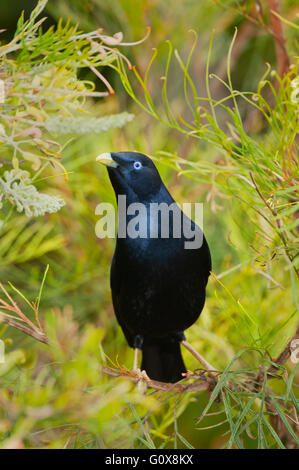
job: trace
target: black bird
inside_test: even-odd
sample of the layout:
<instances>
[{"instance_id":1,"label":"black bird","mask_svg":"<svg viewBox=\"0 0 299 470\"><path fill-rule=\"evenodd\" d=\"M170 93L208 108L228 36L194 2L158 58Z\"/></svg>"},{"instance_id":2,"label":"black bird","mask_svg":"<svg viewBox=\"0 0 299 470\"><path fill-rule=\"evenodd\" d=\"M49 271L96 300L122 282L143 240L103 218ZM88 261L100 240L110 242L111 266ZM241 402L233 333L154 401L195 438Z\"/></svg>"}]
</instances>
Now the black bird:
<instances>
[{"instance_id":1,"label":"black bird","mask_svg":"<svg viewBox=\"0 0 299 470\"><path fill-rule=\"evenodd\" d=\"M150 379L166 382L175 382L182 379L182 375L186 370L181 354L180 343L185 341L184 330L190 327L198 318L204 306L206 286L211 269L211 259L208 245L199 227L182 212L166 188L152 160L143 154L132 152L104 153L97 157L97 161L106 165L116 197L126 196L126 209L133 203L142 203L146 210L139 218L139 230L145 218L146 235L142 237L134 235L120 238L120 204L118 204L119 216L119 228L115 251L111 268L111 285L113 304L116 316L130 347L135 348L135 369L137 360L136 351L142 349L142 360L141 369L145 370ZM189 223L191 229L201 236L202 245L194 249L186 248L186 241L190 241L183 232L183 222ZM154 203L175 208L166 222L160 214L156 226L150 211ZM175 214L179 214L182 229L174 229ZM125 217L125 223L130 224L136 215L134 211ZM169 238L162 233L166 223L169 230ZM152 226L155 237L149 232Z\"/></svg>"}]
</instances>

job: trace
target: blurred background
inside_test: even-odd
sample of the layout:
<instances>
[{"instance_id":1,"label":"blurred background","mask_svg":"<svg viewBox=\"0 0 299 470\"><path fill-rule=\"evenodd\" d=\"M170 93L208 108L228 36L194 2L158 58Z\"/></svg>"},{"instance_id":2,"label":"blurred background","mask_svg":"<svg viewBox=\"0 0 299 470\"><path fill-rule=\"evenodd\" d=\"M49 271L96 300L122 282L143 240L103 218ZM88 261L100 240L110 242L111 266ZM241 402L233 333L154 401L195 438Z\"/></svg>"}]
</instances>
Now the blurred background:
<instances>
[{"instance_id":1,"label":"blurred background","mask_svg":"<svg viewBox=\"0 0 299 470\"><path fill-rule=\"evenodd\" d=\"M37 182L38 189L58 193L67 203L59 212L29 219L21 213L8 222L5 238L0 241L0 279L12 296L9 281L32 303L37 298L45 270L49 266L40 301L40 321L55 347L44 345L10 326L1 323L0 333L5 345L7 362L0 366L1 384L0 400L1 406L0 433L3 447L102 448L172 447L221 448L228 440L229 423L220 403L215 403L211 414L199 426L197 422L208 401L208 392L192 393L174 397L155 394L140 395L130 382L101 375L101 364L131 367L133 356L114 317L109 286L109 273L115 240L97 238L95 234L95 208L99 202L116 202L105 170L95 163L96 156L103 152L130 150L145 153L153 158L167 187L178 202L204 202L204 231L212 252L213 271L220 281L211 276L208 286L206 305L199 320L187 333L187 340L219 370L224 370L240 350L251 348L238 358L236 368L258 370L262 347L274 358L294 333L298 319L294 297L295 285L280 253L269 271L264 256L272 242L260 241L256 225L251 222L249 210L234 192L223 191L215 184L213 171L206 171L205 165L221 165L222 155L217 147L196 139L164 124L147 113L126 93L119 74L109 66L102 66L101 71L116 93L103 98L90 98L85 104L90 113L99 117L125 112L134 114L134 119L122 127L95 134L62 136L62 162L69 175L67 183L59 167L48 167L42 176L50 178ZM238 32L231 57L231 78L234 89L254 93L269 63L274 71L277 67L274 39L269 30L268 2L223 2L187 0L170 4L160 0L50 0L38 18L48 16L42 30L58 25L59 17L78 25L83 34L100 28L109 36L122 31L125 43L134 43L144 37L149 25L152 32L142 44L120 47L121 51L144 77L155 47L158 54L152 68L148 86L158 109L162 109L161 91L170 41L185 63L194 42L194 31L198 39L188 71L196 86L198 95L206 96L206 69L211 33L215 31L209 71L226 81L228 51L236 28ZM36 0L13 0L0 3L2 45L12 40L22 9L26 19L36 5ZM168 95L175 112L187 120L190 116L184 93L184 75L180 74L178 62L173 61L168 71ZM268 137L265 121L244 102L239 106L246 132L261 142ZM298 14L297 1L280 1L280 14L289 22L295 21ZM106 92L106 85L88 68L78 70L79 79L93 81L96 91ZM295 55L296 29L284 26L289 56ZM243 446L254 448L260 446L253 426L243 437ZM175 162L175 156L202 165L187 174ZM211 92L216 101L227 95L219 80L211 80ZM198 368L195 358L183 351L184 359L190 371ZM143 89L133 77L135 94L141 99ZM24 299L13 297L31 316ZM220 113L220 124L225 125L225 115ZM226 188L231 183L227 175ZM258 18L263 17L264 28Z\"/></svg>"}]
</instances>

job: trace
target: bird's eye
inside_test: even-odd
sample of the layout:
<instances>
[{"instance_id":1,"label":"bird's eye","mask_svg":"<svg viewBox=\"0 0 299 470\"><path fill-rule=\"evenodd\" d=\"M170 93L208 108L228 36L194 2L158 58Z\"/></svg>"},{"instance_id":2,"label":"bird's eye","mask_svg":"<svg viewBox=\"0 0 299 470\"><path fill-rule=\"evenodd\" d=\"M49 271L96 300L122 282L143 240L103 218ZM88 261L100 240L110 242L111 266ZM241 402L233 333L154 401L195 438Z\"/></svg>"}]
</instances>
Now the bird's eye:
<instances>
[{"instance_id":1,"label":"bird's eye","mask_svg":"<svg viewBox=\"0 0 299 470\"><path fill-rule=\"evenodd\" d=\"M137 170L141 169L142 167L142 166L141 162L137 161L135 161L133 165L134 169Z\"/></svg>"}]
</instances>

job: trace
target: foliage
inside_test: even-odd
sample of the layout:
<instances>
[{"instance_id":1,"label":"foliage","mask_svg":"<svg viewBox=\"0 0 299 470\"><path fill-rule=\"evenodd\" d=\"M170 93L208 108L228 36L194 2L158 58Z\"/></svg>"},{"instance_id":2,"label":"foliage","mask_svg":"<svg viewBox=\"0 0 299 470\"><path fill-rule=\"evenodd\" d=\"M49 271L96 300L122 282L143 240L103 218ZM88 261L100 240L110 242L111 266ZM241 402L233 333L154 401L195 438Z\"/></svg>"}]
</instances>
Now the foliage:
<instances>
[{"instance_id":1,"label":"foliage","mask_svg":"<svg viewBox=\"0 0 299 470\"><path fill-rule=\"evenodd\" d=\"M295 271L299 261L295 259L298 252L297 230L299 221L293 217L298 213L298 151L295 137L298 131L297 94L298 73L295 66L282 80L275 72L270 75L271 69L269 65L266 72L258 84L256 92L240 92L234 89L231 81L230 62L233 45L236 37L236 32L228 53L227 66L227 82L209 72L209 61L212 50L212 38L211 40L206 69L206 85L207 97L199 97L194 83L188 71L189 65L196 43L195 42L185 64L176 50L175 54L184 75L184 92L187 105L190 111L191 122L186 121L181 115L175 115L169 102L167 91L168 72L173 48L169 43L169 55L163 79L162 100L164 107L164 115L161 114L155 105L148 88L148 76L152 62L158 53L155 52L143 80L135 68L135 74L144 91L145 105L139 100L133 90L122 62L118 69L127 92L141 107L161 122L191 137L199 139L215 146L223 156L221 164L187 161L178 156L163 152L164 156L170 158L181 173L195 177L209 174L214 184L231 195L237 195L243 207L247 206L250 215L250 207L254 212L250 221L261 238L259 245L263 247L264 256L262 260L266 263L277 255L285 252ZM250 136L245 129L238 103L241 99L254 109L256 118L264 121L263 130L263 138ZM216 100L211 97L209 79L219 79L228 92L224 98ZM264 88L269 88L271 94L268 98L264 96ZM278 91L273 83L274 79L278 81ZM261 218L267 223L261 227Z\"/></svg>"},{"instance_id":2,"label":"foliage","mask_svg":"<svg viewBox=\"0 0 299 470\"><path fill-rule=\"evenodd\" d=\"M0 228L0 277L5 290L26 318L45 333L50 345L42 344L6 323L1 325L0 336L5 345L5 363L0 364L0 424L1 448L23 448L277 448L298 446L298 367L291 361L275 363L293 335L298 323L298 301L296 296L298 183L296 131L298 127L295 9L292 0L282 2L281 12L292 66L286 74L279 76L266 1L259 2L263 11L255 17L254 2L177 2L170 11L167 3L154 0L150 9L146 2L115 0L109 4L102 0L65 2L50 0L47 6L58 25L47 32L35 26L40 20L20 20L18 28L26 32L0 48L4 73L9 76L4 103L0 103L2 127L0 132L4 171L28 171L26 187L35 186L39 195L64 198L63 210L35 218L15 213L11 194L2 195L4 224ZM187 340L219 371L217 384L209 390L176 393L148 389L144 396L131 381L101 374L102 365L127 372L134 360L113 315L109 290L109 273L114 241L96 239L94 229L96 221L95 208L99 201L115 201L105 172L93 162L101 151L134 149L152 155L167 186L178 202L205 200L204 229L213 253L213 274L209 280L206 306L199 320L187 332ZM182 384L206 382L210 379L187 351L182 351L188 369L195 372ZM106 31L121 31L132 41L140 37L149 23L153 31L143 46L127 48L120 33L107 37L98 28L103 25ZM2 312L15 315L16 308L3 292L1 298ZM147 65L151 47L159 47L149 73ZM99 102L103 92L98 83L117 91ZM200 52L191 34L189 27L199 34ZM116 124L130 122L132 114L138 116L131 124L119 129ZM84 61L102 71L98 76ZM118 73L127 91L125 95L118 81Z\"/></svg>"},{"instance_id":3,"label":"foliage","mask_svg":"<svg viewBox=\"0 0 299 470\"><path fill-rule=\"evenodd\" d=\"M108 92L96 92L94 82L80 79L78 75L81 68L91 68L98 77L103 79L111 94L113 89L96 68L110 65L116 59L117 51L110 47L108 51L104 45L110 40L109 36L101 36L100 31L83 34L74 26L60 20L55 29L51 27L44 33L40 27L46 18L37 19L47 4L47 0L40 0L27 21L21 16L18 22L14 37L8 44L0 46L1 74L1 100L0 153L11 158L0 160L5 166L12 165L13 171L4 171L4 177L0 179L0 198L16 206L18 212L24 211L27 216L35 216L59 210L64 204L60 197L42 194L32 184L34 177L26 171L19 171L21 165L27 168L30 161L32 171L40 173L41 162L45 162L42 171L50 162L53 167L59 166L68 175L61 162L61 154L65 145L56 138L60 134L77 134L105 132L114 127L121 127L134 118L127 113L97 118L89 116L86 98L107 96Z\"/></svg>"},{"instance_id":4,"label":"foliage","mask_svg":"<svg viewBox=\"0 0 299 470\"><path fill-rule=\"evenodd\" d=\"M26 216L33 216L44 215L47 211L48 213L57 212L65 203L61 198L53 196L53 197L38 192L35 186L30 184L29 174L27 171L19 170L4 171L4 177L0 178L0 182L2 187L2 194L0 194L0 209L2 206L2 199L7 199L15 205L18 212L22 212L24 210Z\"/></svg>"}]
</instances>

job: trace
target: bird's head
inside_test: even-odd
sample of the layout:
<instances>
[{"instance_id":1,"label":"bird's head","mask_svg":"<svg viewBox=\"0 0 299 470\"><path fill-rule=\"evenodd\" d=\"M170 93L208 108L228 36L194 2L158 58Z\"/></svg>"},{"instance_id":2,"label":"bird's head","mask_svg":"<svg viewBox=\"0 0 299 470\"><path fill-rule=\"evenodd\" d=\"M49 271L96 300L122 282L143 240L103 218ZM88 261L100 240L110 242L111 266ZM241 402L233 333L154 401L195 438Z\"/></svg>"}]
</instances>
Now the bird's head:
<instances>
[{"instance_id":1,"label":"bird's head","mask_svg":"<svg viewBox=\"0 0 299 470\"><path fill-rule=\"evenodd\" d=\"M110 179L115 192L117 196L122 194L126 195L128 199L143 201L150 200L154 195L158 193L163 184L160 176L154 164L150 158L143 154L135 152L121 152L117 153L103 153L96 158L96 161L103 164L107 167Z\"/></svg>"}]
</instances>

